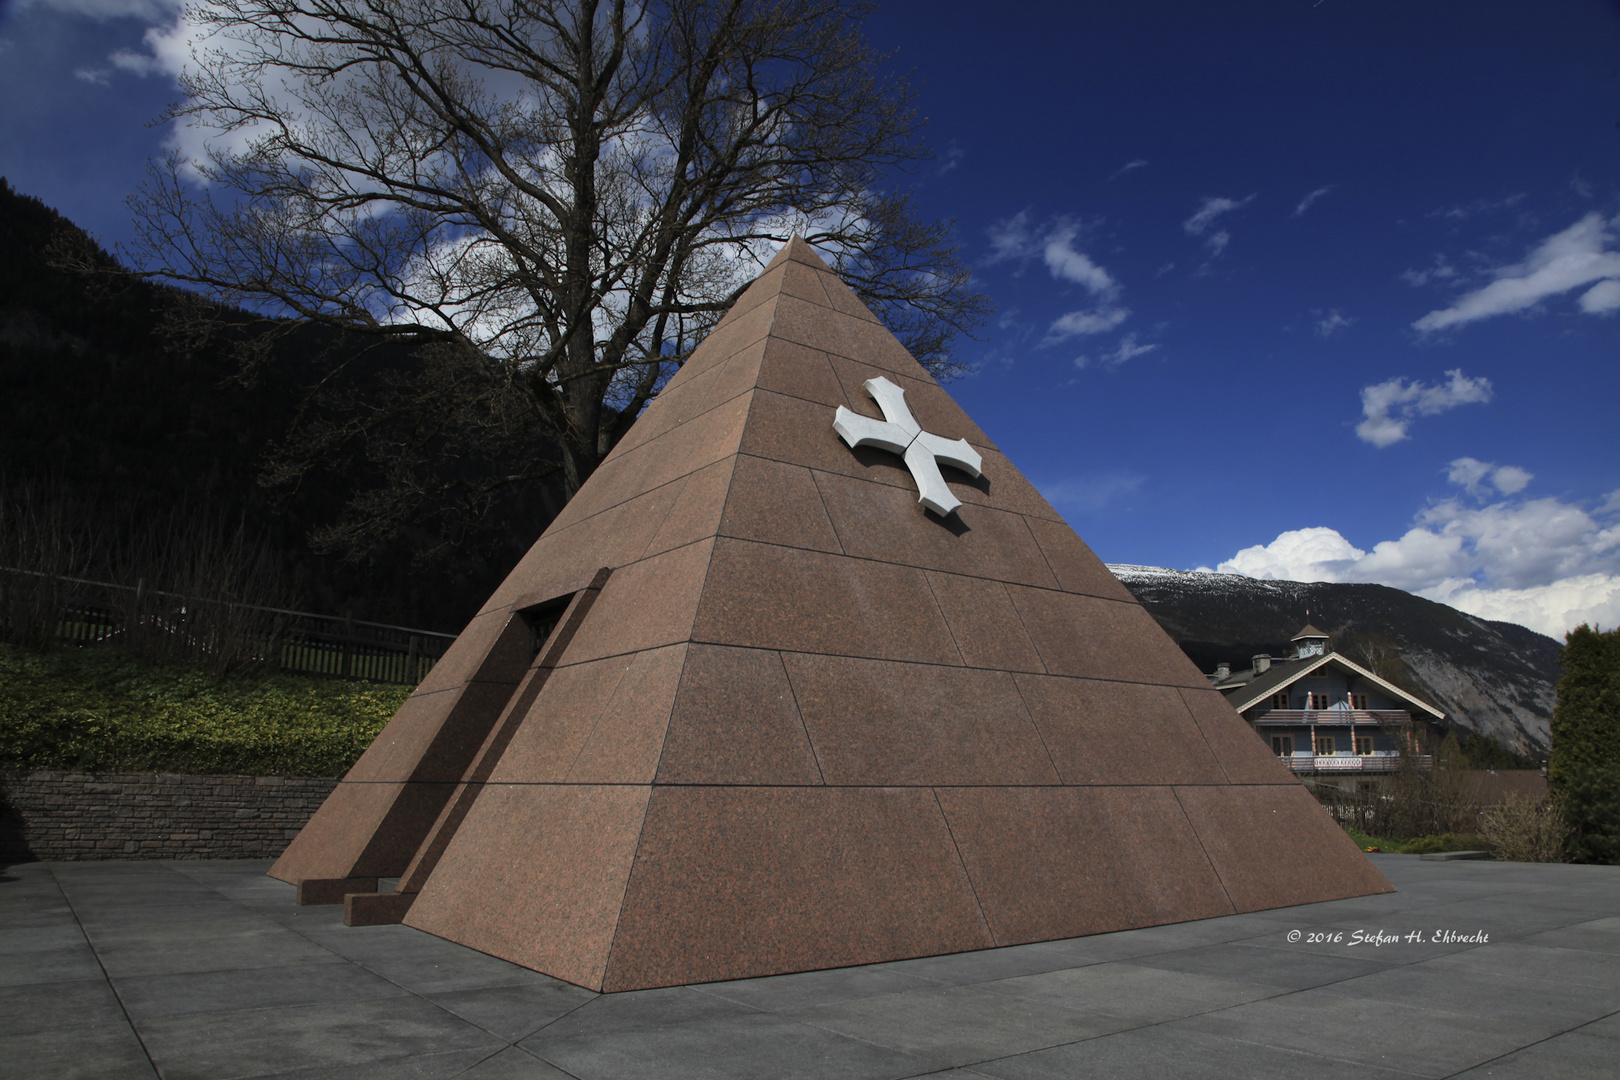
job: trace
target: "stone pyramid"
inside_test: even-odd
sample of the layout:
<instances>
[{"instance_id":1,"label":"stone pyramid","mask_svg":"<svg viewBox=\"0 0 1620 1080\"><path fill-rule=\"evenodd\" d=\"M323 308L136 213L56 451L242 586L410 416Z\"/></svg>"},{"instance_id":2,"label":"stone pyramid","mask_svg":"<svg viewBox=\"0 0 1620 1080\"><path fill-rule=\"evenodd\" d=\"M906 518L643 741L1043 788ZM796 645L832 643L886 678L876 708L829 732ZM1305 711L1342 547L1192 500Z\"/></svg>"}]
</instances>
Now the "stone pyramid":
<instances>
[{"instance_id":1,"label":"stone pyramid","mask_svg":"<svg viewBox=\"0 0 1620 1080\"><path fill-rule=\"evenodd\" d=\"M349 900L349 922L398 921L586 987L614 991L849 965L1046 940L1390 891L1380 874L993 443L802 241L795 240L769 265L510 575L271 870L310 902ZM877 421L879 378L904 391L905 406L937 444L964 439L982 474L944 468L954 513L925 510L906 460L879 446L850 447L833 427L838 408ZM397 892L370 895L378 879L399 876Z\"/></svg>"}]
</instances>

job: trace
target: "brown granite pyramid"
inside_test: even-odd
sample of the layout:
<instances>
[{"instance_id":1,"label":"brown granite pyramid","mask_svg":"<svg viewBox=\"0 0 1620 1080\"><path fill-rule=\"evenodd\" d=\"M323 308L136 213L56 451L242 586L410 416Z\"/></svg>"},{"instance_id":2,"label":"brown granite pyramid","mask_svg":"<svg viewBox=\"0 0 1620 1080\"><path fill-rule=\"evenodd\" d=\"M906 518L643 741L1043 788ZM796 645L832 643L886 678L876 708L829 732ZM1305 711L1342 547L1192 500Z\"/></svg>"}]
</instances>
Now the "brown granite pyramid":
<instances>
[{"instance_id":1,"label":"brown granite pyramid","mask_svg":"<svg viewBox=\"0 0 1620 1080\"><path fill-rule=\"evenodd\" d=\"M351 921L395 920L592 989L623 990L857 964L1052 939L1389 891L1382 877L1051 507L810 248L796 239L771 263L520 563L271 870L314 903L376 888L374 878L400 876L399 893L350 897ZM846 446L832 428L837 406L878 417L864 382L882 375L899 386L924 431L965 440L982 456L982 477L945 470L960 509L944 518L920 508L916 483L895 454Z\"/></svg>"}]
</instances>

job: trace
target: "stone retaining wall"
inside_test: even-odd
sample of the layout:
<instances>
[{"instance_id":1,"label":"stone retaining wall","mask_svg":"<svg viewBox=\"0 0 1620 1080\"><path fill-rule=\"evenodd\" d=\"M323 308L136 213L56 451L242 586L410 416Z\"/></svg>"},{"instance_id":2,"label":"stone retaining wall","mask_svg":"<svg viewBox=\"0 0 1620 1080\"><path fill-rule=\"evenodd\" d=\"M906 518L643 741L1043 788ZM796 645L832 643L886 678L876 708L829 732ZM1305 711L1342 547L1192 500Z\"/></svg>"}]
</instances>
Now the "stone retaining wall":
<instances>
[{"instance_id":1,"label":"stone retaining wall","mask_svg":"<svg viewBox=\"0 0 1620 1080\"><path fill-rule=\"evenodd\" d=\"M37 772L0 778L0 861L114 859L268 858L279 855L337 784L336 779L152 774L85 774Z\"/></svg>"}]
</instances>

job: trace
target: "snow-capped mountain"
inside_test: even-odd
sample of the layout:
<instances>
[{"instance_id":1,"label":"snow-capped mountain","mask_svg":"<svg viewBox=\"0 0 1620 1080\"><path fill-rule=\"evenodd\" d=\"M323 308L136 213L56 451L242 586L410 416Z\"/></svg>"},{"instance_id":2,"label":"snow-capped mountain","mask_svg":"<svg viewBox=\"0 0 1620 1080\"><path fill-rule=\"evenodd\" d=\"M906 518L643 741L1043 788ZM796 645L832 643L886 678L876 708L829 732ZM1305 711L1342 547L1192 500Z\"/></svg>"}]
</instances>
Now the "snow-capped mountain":
<instances>
[{"instance_id":1,"label":"snow-capped mountain","mask_svg":"<svg viewBox=\"0 0 1620 1080\"><path fill-rule=\"evenodd\" d=\"M1515 624L1485 620L1389 587L1372 584L1304 583L1112 563L1109 568L1203 671L1211 671L1222 661L1244 668L1256 654L1284 655L1289 641L1308 621L1333 636L1333 648L1443 708L1458 730L1482 733L1522 753L1545 754L1558 681L1560 642Z\"/></svg>"}]
</instances>

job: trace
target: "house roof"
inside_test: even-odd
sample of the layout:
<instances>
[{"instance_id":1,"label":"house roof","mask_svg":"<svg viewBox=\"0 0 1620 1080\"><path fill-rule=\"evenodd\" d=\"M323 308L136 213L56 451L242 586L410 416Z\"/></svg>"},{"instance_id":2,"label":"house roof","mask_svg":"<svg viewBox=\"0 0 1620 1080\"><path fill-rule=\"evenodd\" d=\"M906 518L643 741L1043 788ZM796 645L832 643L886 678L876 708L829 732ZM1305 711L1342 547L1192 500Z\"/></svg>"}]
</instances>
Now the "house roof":
<instances>
[{"instance_id":1,"label":"house roof","mask_svg":"<svg viewBox=\"0 0 1620 1080\"><path fill-rule=\"evenodd\" d=\"M1262 700L1320 669L1339 665L1372 682L1389 694L1407 703L1410 709L1423 711L1437 720L1444 720L1445 713L1369 671L1338 653L1329 653L1325 655L1274 662L1270 670L1245 683L1218 687L1236 711L1241 713Z\"/></svg>"},{"instance_id":2,"label":"house roof","mask_svg":"<svg viewBox=\"0 0 1620 1080\"><path fill-rule=\"evenodd\" d=\"M1312 624L1307 624L1302 630L1289 640L1292 641L1298 641L1303 639L1316 638L1326 639L1331 636L1327 633L1316 628Z\"/></svg>"}]
</instances>

